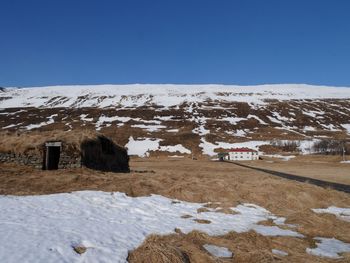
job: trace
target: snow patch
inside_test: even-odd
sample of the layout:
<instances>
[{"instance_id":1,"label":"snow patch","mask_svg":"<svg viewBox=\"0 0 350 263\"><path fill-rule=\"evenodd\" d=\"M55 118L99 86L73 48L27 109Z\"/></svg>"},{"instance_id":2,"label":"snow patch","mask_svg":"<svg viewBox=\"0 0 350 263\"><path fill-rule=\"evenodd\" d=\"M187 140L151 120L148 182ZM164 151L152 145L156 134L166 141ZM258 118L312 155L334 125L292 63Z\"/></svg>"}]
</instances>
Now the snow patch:
<instances>
[{"instance_id":1,"label":"snow patch","mask_svg":"<svg viewBox=\"0 0 350 263\"><path fill-rule=\"evenodd\" d=\"M206 141L205 138L201 138L201 142L199 145L202 149L203 154L210 155L208 156L213 156L217 154L214 150L218 148L228 149L233 148L238 148L245 147L250 148L256 150L258 150L259 146L271 143L268 141L249 141L237 143L215 142L217 143L214 144Z\"/></svg>"},{"instance_id":2,"label":"snow patch","mask_svg":"<svg viewBox=\"0 0 350 263\"><path fill-rule=\"evenodd\" d=\"M315 128L311 126L305 126L303 129L303 131L307 132L308 131L316 131L316 128Z\"/></svg>"},{"instance_id":3,"label":"snow patch","mask_svg":"<svg viewBox=\"0 0 350 263\"><path fill-rule=\"evenodd\" d=\"M287 256L288 254L288 253L282 250L274 249L272 249L272 253L279 256Z\"/></svg>"},{"instance_id":4,"label":"snow patch","mask_svg":"<svg viewBox=\"0 0 350 263\"><path fill-rule=\"evenodd\" d=\"M81 120L87 122L92 122L93 120L93 118L87 118L88 114L81 114L80 117Z\"/></svg>"},{"instance_id":5,"label":"snow patch","mask_svg":"<svg viewBox=\"0 0 350 263\"><path fill-rule=\"evenodd\" d=\"M179 129L170 129L168 130L167 131L167 132L171 132L175 133L179 131Z\"/></svg>"},{"instance_id":6,"label":"snow patch","mask_svg":"<svg viewBox=\"0 0 350 263\"><path fill-rule=\"evenodd\" d=\"M349 135L350 135L350 124L341 124L342 127L346 130Z\"/></svg>"},{"instance_id":7,"label":"snow patch","mask_svg":"<svg viewBox=\"0 0 350 263\"><path fill-rule=\"evenodd\" d=\"M159 144L162 139L146 138L140 138L136 140L131 136L130 135L128 143L124 146L128 149L128 154L131 155L136 155L140 157L148 157L150 153L148 152L153 151L160 151L175 152L179 152L183 154L190 154L191 152L190 150L184 147L180 144L179 144L172 146L160 146Z\"/></svg>"},{"instance_id":8,"label":"snow patch","mask_svg":"<svg viewBox=\"0 0 350 263\"><path fill-rule=\"evenodd\" d=\"M135 140L131 135L128 142L125 146L128 150L128 154L131 155L136 155L141 157L145 157L149 156L149 151L154 151L159 148L159 143L162 139L155 139L147 138Z\"/></svg>"},{"instance_id":9,"label":"snow patch","mask_svg":"<svg viewBox=\"0 0 350 263\"><path fill-rule=\"evenodd\" d=\"M274 158L278 158L283 160L284 161L288 161L296 157L295 155L291 155L287 156L276 154L269 155L267 154L262 155L265 157Z\"/></svg>"},{"instance_id":10,"label":"snow patch","mask_svg":"<svg viewBox=\"0 0 350 263\"><path fill-rule=\"evenodd\" d=\"M174 146L160 146L158 150L162 151L173 152L179 152L185 154L191 154L191 151L184 147L180 144L178 144Z\"/></svg>"},{"instance_id":11,"label":"snow patch","mask_svg":"<svg viewBox=\"0 0 350 263\"><path fill-rule=\"evenodd\" d=\"M233 253L228 249L226 247L222 247L208 244L203 245L203 246L212 256L217 257L228 258L232 257Z\"/></svg>"},{"instance_id":12,"label":"snow patch","mask_svg":"<svg viewBox=\"0 0 350 263\"><path fill-rule=\"evenodd\" d=\"M330 207L323 209L312 209L313 212L318 213L327 213L335 215L338 218L342 220L350 222L350 208L341 208L333 206L330 206Z\"/></svg>"},{"instance_id":13,"label":"snow patch","mask_svg":"<svg viewBox=\"0 0 350 263\"><path fill-rule=\"evenodd\" d=\"M161 129L166 128L166 126L162 125L152 125L138 124L134 124L136 125L131 125L131 127L139 128L144 129L150 132L160 131L158 130Z\"/></svg>"},{"instance_id":14,"label":"snow patch","mask_svg":"<svg viewBox=\"0 0 350 263\"><path fill-rule=\"evenodd\" d=\"M54 117L58 116L58 114L54 114L46 118L49 119L45 122L42 122L38 124L31 124L27 126L24 127L25 129L30 130L35 129L51 124L55 122L54 119Z\"/></svg>"},{"instance_id":15,"label":"snow patch","mask_svg":"<svg viewBox=\"0 0 350 263\"><path fill-rule=\"evenodd\" d=\"M318 256L332 258L336 259L341 258L343 258L338 254L346 252L350 252L350 245L349 243L345 243L341 241L334 238L328 238L316 237L318 238L313 238L319 242L316 243L318 247L314 248L308 248L306 249L307 253Z\"/></svg>"}]
</instances>

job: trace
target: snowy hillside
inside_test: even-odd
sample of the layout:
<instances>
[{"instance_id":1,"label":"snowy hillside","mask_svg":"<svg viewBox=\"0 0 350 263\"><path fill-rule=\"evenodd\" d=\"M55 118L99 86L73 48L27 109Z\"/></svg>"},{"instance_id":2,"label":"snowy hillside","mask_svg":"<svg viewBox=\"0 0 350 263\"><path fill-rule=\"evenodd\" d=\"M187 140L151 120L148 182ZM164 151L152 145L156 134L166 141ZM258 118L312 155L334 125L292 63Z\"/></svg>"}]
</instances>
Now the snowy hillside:
<instances>
[{"instance_id":1,"label":"snowy hillside","mask_svg":"<svg viewBox=\"0 0 350 263\"><path fill-rule=\"evenodd\" d=\"M112 85L78 86L58 86L27 88L6 88L0 95L0 108L21 107L113 107L117 106L126 107L136 107L148 105L157 105L165 107L179 105L185 102L192 102L196 103L208 101L229 101L244 102L256 104L262 104L267 99L287 100L339 98L350 98L350 88L339 88L333 87L290 84L280 85L241 86L225 85L190 85L134 84L132 85Z\"/></svg>"},{"instance_id":2,"label":"snowy hillside","mask_svg":"<svg viewBox=\"0 0 350 263\"><path fill-rule=\"evenodd\" d=\"M130 85L66 86L58 86L35 88L5 88L0 93L0 131L21 133L59 131L94 130L111 137L121 145L128 147L130 154L141 156L153 154L185 155L196 154L214 155L218 148L244 147L259 148L264 145L270 145L277 140L281 142L298 141L299 150L304 153L309 153L314 142L323 139L350 140L350 88L344 88L303 85L270 85L248 86L212 85L147 85L136 84Z\"/></svg>"}]
</instances>

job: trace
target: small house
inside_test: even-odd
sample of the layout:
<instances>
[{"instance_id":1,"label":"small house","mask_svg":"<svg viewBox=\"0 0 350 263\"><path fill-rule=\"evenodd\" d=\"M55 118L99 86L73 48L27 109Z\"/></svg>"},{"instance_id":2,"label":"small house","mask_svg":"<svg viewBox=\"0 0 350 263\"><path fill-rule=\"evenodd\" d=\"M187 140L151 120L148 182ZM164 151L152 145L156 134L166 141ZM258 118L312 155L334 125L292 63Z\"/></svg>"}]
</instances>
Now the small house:
<instances>
[{"instance_id":1,"label":"small house","mask_svg":"<svg viewBox=\"0 0 350 263\"><path fill-rule=\"evenodd\" d=\"M246 160L258 160L259 158L259 156L258 151L248 148L233 148L228 151L229 156L229 160L241 161Z\"/></svg>"},{"instance_id":2,"label":"small house","mask_svg":"<svg viewBox=\"0 0 350 263\"><path fill-rule=\"evenodd\" d=\"M248 148L233 148L218 154L219 159L223 161L224 160L238 161L253 160L257 160L259 159L259 155L258 151Z\"/></svg>"},{"instance_id":3,"label":"small house","mask_svg":"<svg viewBox=\"0 0 350 263\"><path fill-rule=\"evenodd\" d=\"M34 134L22 134L20 140L17 135L10 136L9 134L6 138L10 143L6 144L7 148L3 147L0 150L0 162L11 162L34 167L38 169L49 170L54 170L68 168L78 168L84 166L91 169L103 171L118 172L130 172L129 165L129 156L125 148L113 142L113 140L105 136L91 132L82 134L57 132L59 134L46 134L42 133ZM17 142L16 146L13 142Z\"/></svg>"}]
</instances>

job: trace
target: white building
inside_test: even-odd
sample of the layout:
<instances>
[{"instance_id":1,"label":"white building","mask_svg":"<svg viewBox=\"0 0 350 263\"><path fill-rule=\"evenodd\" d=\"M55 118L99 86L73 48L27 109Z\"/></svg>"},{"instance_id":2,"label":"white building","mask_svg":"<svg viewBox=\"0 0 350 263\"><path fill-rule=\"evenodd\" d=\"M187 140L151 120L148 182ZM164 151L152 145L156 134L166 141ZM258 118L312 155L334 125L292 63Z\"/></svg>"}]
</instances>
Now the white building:
<instances>
[{"instance_id":1,"label":"white building","mask_svg":"<svg viewBox=\"0 0 350 263\"><path fill-rule=\"evenodd\" d=\"M228 156L225 158L228 158L228 160L238 161L249 160L257 160L259 159L259 155L258 151L252 149L246 148L233 148L228 151Z\"/></svg>"}]
</instances>

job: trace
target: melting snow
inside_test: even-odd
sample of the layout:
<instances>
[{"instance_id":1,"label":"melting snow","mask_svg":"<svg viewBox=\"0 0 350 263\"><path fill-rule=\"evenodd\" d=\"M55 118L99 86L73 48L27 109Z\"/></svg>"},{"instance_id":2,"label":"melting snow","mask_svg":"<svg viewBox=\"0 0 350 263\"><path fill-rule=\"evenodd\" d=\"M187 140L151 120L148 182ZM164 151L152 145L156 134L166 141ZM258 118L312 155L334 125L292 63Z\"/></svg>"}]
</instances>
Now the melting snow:
<instances>
[{"instance_id":1,"label":"melting snow","mask_svg":"<svg viewBox=\"0 0 350 263\"><path fill-rule=\"evenodd\" d=\"M284 161L289 161L289 160L294 158L297 156L293 155L286 156L282 155L276 154L271 155L265 154L262 156L273 158L279 158L283 160Z\"/></svg>"},{"instance_id":2,"label":"melting snow","mask_svg":"<svg viewBox=\"0 0 350 263\"><path fill-rule=\"evenodd\" d=\"M95 125L96 129L96 130L100 130L102 125L106 122L108 122L110 124L105 126L109 127L111 122L117 121L119 117L117 116L109 117L102 114L99 118Z\"/></svg>"},{"instance_id":3,"label":"melting snow","mask_svg":"<svg viewBox=\"0 0 350 263\"><path fill-rule=\"evenodd\" d=\"M58 114L54 114L46 118L48 119L46 122L42 122L38 124L31 124L23 128L27 128L25 129L30 130L42 127L43 126L45 126L51 124L55 122L54 119L54 117L58 116Z\"/></svg>"},{"instance_id":4,"label":"melting snow","mask_svg":"<svg viewBox=\"0 0 350 263\"><path fill-rule=\"evenodd\" d=\"M347 130L347 132L350 136L350 124L341 124L342 127L346 130Z\"/></svg>"},{"instance_id":5,"label":"melting snow","mask_svg":"<svg viewBox=\"0 0 350 263\"><path fill-rule=\"evenodd\" d=\"M166 128L166 126L162 125L152 125L138 124L134 124L136 125L131 125L131 127L139 128L144 129L150 132L160 131L158 130L161 129Z\"/></svg>"},{"instance_id":6,"label":"melting snow","mask_svg":"<svg viewBox=\"0 0 350 263\"><path fill-rule=\"evenodd\" d=\"M235 125L239 122L243 120L247 120L247 118L233 117L225 117L217 120L228 121L230 124Z\"/></svg>"},{"instance_id":7,"label":"melting snow","mask_svg":"<svg viewBox=\"0 0 350 263\"><path fill-rule=\"evenodd\" d=\"M128 143L124 146L128 148L128 154L131 155L137 155L141 157L145 157L149 156L149 152L152 151L162 151L175 152L179 152L185 154L189 154L192 152L180 144L179 144L172 146L160 146L159 144L162 139L158 139L144 138L135 140L131 135L129 139Z\"/></svg>"},{"instance_id":8,"label":"melting snow","mask_svg":"<svg viewBox=\"0 0 350 263\"><path fill-rule=\"evenodd\" d=\"M93 121L93 118L87 118L88 114L82 114L81 113L80 118L82 121L91 122Z\"/></svg>"},{"instance_id":9,"label":"melting snow","mask_svg":"<svg viewBox=\"0 0 350 263\"><path fill-rule=\"evenodd\" d=\"M206 141L204 138L201 138L201 142L199 145L202 149L203 154L210 155L208 156L213 156L218 154L214 152L215 149L220 148L226 149L235 148L246 147L257 150L259 146L271 143L268 141L249 141L237 143L215 142L217 143L215 144Z\"/></svg>"},{"instance_id":10,"label":"melting snow","mask_svg":"<svg viewBox=\"0 0 350 263\"><path fill-rule=\"evenodd\" d=\"M166 131L169 132L174 132L175 133L179 131L179 129L170 129Z\"/></svg>"},{"instance_id":11,"label":"melting snow","mask_svg":"<svg viewBox=\"0 0 350 263\"><path fill-rule=\"evenodd\" d=\"M330 207L323 209L312 209L313 212L318 213L327 213L334 214L337 218L350 222L350 208L341 208L333 206L330 206Z\"/></svg>"},{"instance_id":12,"label":"melting snow","mask_svg":"<svg viewBox=\"0 0 350 263\"><path fill-rule=\"evenodd\" d=\"M316 131L316 128L315 128L311 126L305 126L303 130L304 131Z\"/></svg>"},{"instance_id":13,"label":"melting snow","mask_svg":"<svg viewBox=\"0 0 350 263\"><path fill-rule=\"evenodd\" d=\"M7 126L3 127L1 128L3 129L7 129L15 127L22 124L23 123L20 123L16 124L11 124Z\"/></svg>"},{"instance_id":14,"label":"melting snow","mask_svg":"<svg viewBox=\"0 0 350 263\"><path fill-rule=\"evenodd\" d=\"M337 129L335 125L331 124L325 125L327 124L321 124L323 127L331 131L339 131L341 130Z\"/></svg>"},{"instance_id":15,"label":"melting snow","mask_svg":"<svg viewBox=\"0 0 350 263\"><path fill-rule=\"evenodd\" d=\"M206 244L202 246L209 252L209 253L215 257L221 257L228 258L232 257L232 252L225 247L216 246L214 245Z\"/></svg>"},{"instance_id":16,"label":"melting snow","mask_svg":"<svg viewBox=\"0 0 350 263\"><path fill-rule=\"evenodd\" d=\"M314 248L308 248L306 249L307 253L318 256L319 256L338 259L336 258L343 258L338 254L341 253L346 252L350 252L350 244L346 243L343 242L334 238L326 238L316 237L318 238L313 238L319 242L316 243L318 247Z\"/></svg>"},{"instance_id":17,"label":"melting snow","mask_svg":"<svg viewBox=\"0 0 350 263\"><path fill-rule=\"evenodd\" d=\"M162 151L173 152L178 152L186 154L190 154L191 152L191 151L184 147L180 144L178 144L174 146L160 146L158 150Z\"/></svg>"},{"instance_id":18,"label":"melting snow","mask_svg":"<svg viewBox=\"0 0 350 263\"><path fill-rule=\"evenodd\" d=\"M3 262L11 263L20 262L92 262L127 262L128 251L135 249L151 234L167 234L174 233L174 228L179 228L185 233L195 230L201 231L211 235L222 235L231 231L242 232L263 228L259 233L271 235L301 236L296 232L279 229L278 227L262 226L256 225L260 222L268 219L273 216L270 212L259 206L251 204L243 204L231 209L239 213L236 214L228 214L217 212L207 212L197 213L197 209L201 208L205 204L177 201L158 195L153 195L145 197L129 197L122 193L111 193L92 191L83 191L70 193L36 196L0 196L0 256ZM79 255L73 251L73 246L80 244L87 246L87 250L83 255ZM211 224L200 224L192 219L200 219L209 220ZM187 219L180 217L186 214L193 217Z\"/></svg>"},{"instance_id":19,"label":"melting snow","mask_svg":"<svg viewBox=\"0 0 350 263\"><path fill-rule=\"evenodd\" d=\"M274 249L272 249L272 253L276 255L283 256L287 256L288 254L288 253L282 250Z\"/></svg>"},{"instance_id":20,"label":"melting snow","mask_svg":"<svg viewBox=\"0 0 350 263\"><path fill-rule=\"evenodd\" d=\"M247 117L247 119L252 118L253 118L259 121L260 124L265 125L269 125L257 116L249 114Z\"/></svg>"},{"instance_id":21,"label":"melting snow","mask_svg":"<svg viewBox=\"0 0 350 263\"><path fill-rule=\"evenodd\" d=\"M144 157L149 156L149 151L154 151L158 149L159 147L159 143L162 139L155 139L147 138L135 140L131 135L128 142L125 146L128 150L128 154L131 155L137 155L141 157Z\"/></svg>"},{"instance_id":22,"label":"melting snow","mask_svg":"<svg viewBox=\"0 0 350 263\"><path fill-rule=\"evenodd\" d=\"M239 130L231 131L225 131L226 134L227 132L227 134L239 137L244 137L246 135L246 131L241 129L237 129Z\"/></svg>"}]
</instances>

